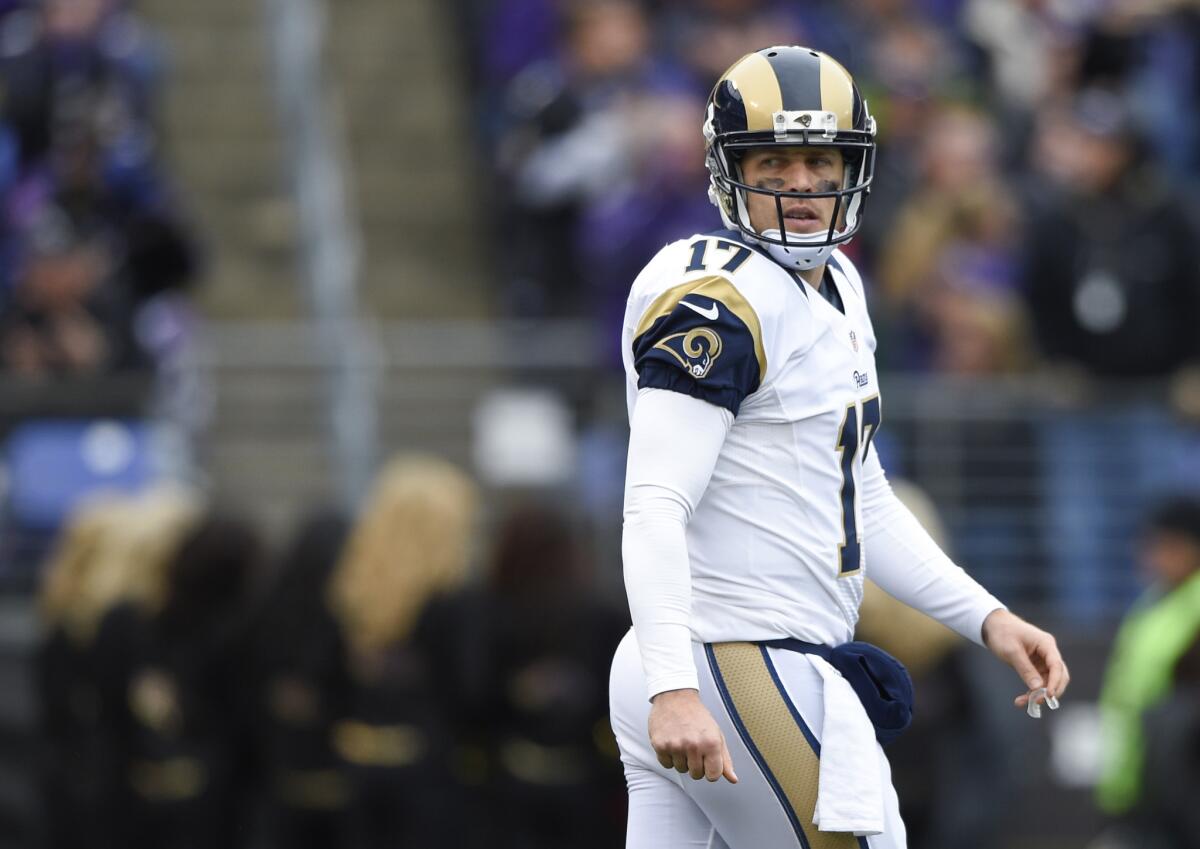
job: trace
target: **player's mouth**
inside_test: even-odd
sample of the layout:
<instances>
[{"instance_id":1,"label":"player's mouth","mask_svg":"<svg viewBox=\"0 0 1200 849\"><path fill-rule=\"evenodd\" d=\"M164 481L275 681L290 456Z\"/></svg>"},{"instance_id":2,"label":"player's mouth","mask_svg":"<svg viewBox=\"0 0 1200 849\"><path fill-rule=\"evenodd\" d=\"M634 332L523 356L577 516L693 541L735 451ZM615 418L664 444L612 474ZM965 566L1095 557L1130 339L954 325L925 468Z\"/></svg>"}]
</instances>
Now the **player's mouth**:
<instances>
[{"instance_id":1,"label":"player's mouth","mask_svg":"<svg viewBox=\"0 0 1200 849\"><path fill-rule=\"evenodd\" d=\"M785 209L784 213L785 225L788 231L793 232L809 233L825 229L825 224L815 209L805 204L801 204Z\"/></svg>"}]
</instances>

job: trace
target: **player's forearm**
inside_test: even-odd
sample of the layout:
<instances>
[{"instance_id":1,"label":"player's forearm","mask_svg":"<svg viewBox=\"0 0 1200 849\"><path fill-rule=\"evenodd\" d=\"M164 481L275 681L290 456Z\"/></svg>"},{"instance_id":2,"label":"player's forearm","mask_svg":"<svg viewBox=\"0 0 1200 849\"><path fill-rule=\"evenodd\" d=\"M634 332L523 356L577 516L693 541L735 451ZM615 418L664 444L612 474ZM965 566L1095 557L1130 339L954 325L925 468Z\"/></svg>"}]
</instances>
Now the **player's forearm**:
<instances>
[{"instance_id":1,"label":"player's forearm","mask_svg":"<svg viewBox=\"0 0 1200 849\"><path fill-rule=\"evenodd\" d=\"M990 612L1006 607L948 557L893 492L876 459L869 463L864 465L863 517L866 542L867 575L893 597L923 612L975 643L982 645L982 625Z\"/></svg>"},{"instance_id":2,"label":"player's forearm","mask_svg":"<svg viewBox=\"0 0 1200 849\"><path fill-rule=\"evenodd\" d=\"M632 418L627 473L622 547L626 588L650 697L667 690L699 687L692 653L690 619L691 579L685 528L709 481L732 417L727 411L691 397L664 390L642 390Z\"/></svg>"},{"instance_id":3,"label":"player's forearm","mask_svg":"<svg viewBox=\"0 0 1200 849\"><path fill-rule=\"evenodd\" d=\"M699 687L691 647L690 611L691 583L685 533L687 510L671 493L656 487L633 487L627 495L622 547L625 581L632 620L637 636L647 681L648 698L668 690Z\"/></svg>"}]
</instances>

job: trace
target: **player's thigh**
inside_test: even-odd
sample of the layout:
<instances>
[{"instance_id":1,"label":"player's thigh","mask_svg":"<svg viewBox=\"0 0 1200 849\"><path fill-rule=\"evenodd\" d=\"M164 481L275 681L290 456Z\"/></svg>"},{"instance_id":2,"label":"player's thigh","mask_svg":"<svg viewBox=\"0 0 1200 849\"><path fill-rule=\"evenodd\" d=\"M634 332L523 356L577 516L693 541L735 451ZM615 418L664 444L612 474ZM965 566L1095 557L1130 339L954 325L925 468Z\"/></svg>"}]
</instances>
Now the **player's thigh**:
<instances>
[{"instance_id":1,"label":"player's thigh","mask_svg":"<svg viewBox=\"0 0 1200 849\"><path fill-rule=\"evenodd\" d=\"M780 648L768 649L768 656L774 669L777 682L806 729L806 741L819 744L824 721L824 685L820 675L813 667L807 656ZM881 834L856 839L856 845L870 849L907 849L906 830L900 814L898 797L893 786L889 762L883 749L878 747L880 773L878 777L883 795L884 830ZM807 822L811 822L812 814L810 809ZM811 801L815 807L815 793ZM869 745L879 746L872 740Z\"/></svg>"},{"instance_id":2,"label":"player's thigh","mask_svg":"<svg viewBox=\"0 0 1200 849\"><path fill-rule=\"evenodd\" d=\"M626 766L626 771L629 799L626 849L728 849L706 816L682 788L677 780L658 771Z\"/></svg>"},{"instance_id":3,"label":"player's thigh","mask_svg":"<svg viewBox=\"0 0 1200 849\"><path fill-rule=\"evenodd\" d=\"M659 788L661 798L670 799L677 794L733 849L788 849L801 846L796 830L776 792L767 773L760 769L729 716L711 669L708 654L703 646L695 646L701 698L721 727L739 778L739 783L698 781L660 765L649 743L647 725L649 709L636 641L631 632L616 651L610 683L610 705L613 727L630 785L630 837L644 834L644 827L635 823L635 805L639 816L647 815L643 804L634 800L637 792L655 787L645 776L652 776L673 786L675 795ZM674 842L659 842L661 846L675 846ZM657 833L661 841L665 835L661 828Z\"/></svg>"},{"instance_id":4,"label":"player's thigh","mask_svg":"<svg viewBox=\"0 0 1200 849\"><path fill-rule=\"evenodd\" d=\"M615 653L610 681L610 716L625 772L629 799L626 849L728 849L715 833L712 825L696 804L681 788L683 776L660 766L649 742L647 728L649 704L636 642L631 630Z\"/></svg>"},{"instance_id":5,"label":"player's thigh","mask_svg":"<svg viewBox=\"0 0 1200 849\"><path fill-rule=\"evenodd\" d=\"M722 727L740 780L737 786L699 782L684 786L732 849L753 849L757 847L805 847L815 849L905 849L905 835L885 758L880 758L885 786L885 835L861 839L845 833L820 832L813 824L819 776L819 737L823 722L823 683L805 656L783 650L763 650L751 644L726 644L704 648L701 695Z\"/></svg>"}]
</instances>

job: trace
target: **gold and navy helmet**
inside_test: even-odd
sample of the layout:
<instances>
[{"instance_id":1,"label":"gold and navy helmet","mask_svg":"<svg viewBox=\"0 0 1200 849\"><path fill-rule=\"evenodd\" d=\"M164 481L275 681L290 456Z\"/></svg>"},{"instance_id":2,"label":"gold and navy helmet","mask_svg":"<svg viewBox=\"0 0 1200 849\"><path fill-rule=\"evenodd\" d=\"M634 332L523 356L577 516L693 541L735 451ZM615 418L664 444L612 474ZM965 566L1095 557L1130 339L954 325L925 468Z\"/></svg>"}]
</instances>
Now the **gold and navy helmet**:
<instances>
[{"instance_id":1,"label":"gold and navy helmet","mask_svg":"<svg viewBox=\"0 0 1200 849\"><path fill-rule=\"evenodd\" d=\"M763 245L777 262L799 271L823 264L835 247L850 240L861 225L863 204L873 178L875 158L875 122L849 72L829 55L800 46L769 47L742 57L718 80L710 95L703 129L706 143L706 163L710 173L710 198L720 211L726 227L741 231L748 239ZM838 147L846 164L842 186L829 191L813 192L775 191L748 185L742 179L740 159L749 147L801 145ZM822 234L787 233L781 199L789 197L836 198L829 232ZM778 228L757 232L750 223L746 202L747 191L772 196L779 217Z\"/></svg>"}]
</instances>

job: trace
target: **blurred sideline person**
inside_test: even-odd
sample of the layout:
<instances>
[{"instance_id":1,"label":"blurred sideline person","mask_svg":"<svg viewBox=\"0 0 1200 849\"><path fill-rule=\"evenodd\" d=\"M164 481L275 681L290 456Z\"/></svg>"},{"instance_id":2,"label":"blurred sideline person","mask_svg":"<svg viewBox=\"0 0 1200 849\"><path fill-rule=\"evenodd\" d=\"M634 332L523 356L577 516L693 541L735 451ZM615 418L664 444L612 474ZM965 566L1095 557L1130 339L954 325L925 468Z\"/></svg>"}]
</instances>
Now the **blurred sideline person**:
<instances>
[{"instance_id":1,"label":"blurred sideline person","mask_svg":"<svg viewBox=\"0 0 1200 849\"><path fill-rule=\"evenodd\" d=\"M1162 702L1148 709L1145 715L1145 750L1143 819L1153 824L1152 829L1163 842L1175 849L1198 849L1200 845L1200 811L1194 803L1196 788L1200 787L1200 636L1196 637L1188 650L1174 666L1172 691Z\"/></svg>"},{"instance_id":2,"label":"blurred sideline person","mask_svg":"<svg viewBox=\"0 0 1200 849\"><path fill-rule=\"evenodd\" d=\"M333 746L345 764L349 784L348 845L367 849L402 846L456 845L458 830L466 825L450 788L451 725L439 697L446 670L433 667L422 616L435 597L458 589L465 580L475 526L478 496L474 482L453 464L427 455L396 458L382 471L351 534L332 577L328 598L347 650L352 694L343 718L333 726Z\"/></svg>"},{"instance_id":3,"label":"blurred sideline person","mask_svg":"<svg viewBox=\"0 0 1200 849\"><path fill-rule=\"evenodd\" d=\"M208 509L188 515L149 515L127 556L144 582L141 602L117 606L106 617L97 640L97 665L100 677L104 743L111 764L106 806L106 838L115 846L153 846L162 849L202 849L243 846L248 836L250 767L243 703L247 589L259 563L261 547L256 530L240 518Z\"/></svg>"},{"instance_id":4,"label":"blurred sideline person","mask_svg":"<svg viewBox=\"0 0 1200 849\"><path fill-rule=\"evenodd\" d=\"M889 364L906 368L932 368L944 373L965 374L1014 371L1027 361L1024 304L1020 302L1014 253L1017 206L1001 171L997 130L985 115L958 105L940 106L926 120L929 131L919 151L917 185L911 196L897 210L881 249L878 274L884 315L897 330L888 341Z\"/></svg>"},{"instance_id":5,"label":"blurred sideline person","mask_svg":"<svg viewBox=\"0 0 1200 849\"><path fill-rule=\"evenodd\" d=\"M51 849L69 849L92 844L100 823L100 797L104 780L98 744L100 733L99 681L95 673L94 641L101 620L114 601L113 594L95 592L100 583L94 572L104 561L104 550L135 516L132 499L109 497L82 506L68 522L48 563L37 605L43 631L35 659L35 677L42 748L40 780L44 844Z\"/></svg>"},{"instance_id":6,"label":"blurred sideline person","mask_svg":"<svg viewBox=\"0 0 1200 849\"><path fill-rule=\"evenodd\" d=\"M1200 358L1200 285L1196 282L1200 256L1195 210L1182 189L1148 156L1145 135L1137 130L1132 111L1116 94L1096 88L1082 93L1066 106L1043 114L1035 138L1034 162L1043 169L1031 189L1023 241L1025 289L1037 344L1053 371L1056 395L1071 397L1105 396L1106 405L1069 406L1040 427L1041 477L1047 513L1045 547L1051 561L1051 584L1059 611L1082 622L1120 614L1137 595L1136 581L1126 566L1134 554L1139 506L1167 491L1197 488L1194 438L1170 411L1162 384L1194 374ZM1127 381L1101 389L1094 380Z\"/></svg>"},{"instance_id":7,"label":"blurred sideline person","mask_svg":"<svg viewBox=\"0 0 1200 849\"><path fill-rule=\"evenodd\" d=\"M462 802L488 821L468 843L495 849L556 849L563 846L602 849L619 844L624 824L621 772L609 726L607 696L603 683L613 651L629 624L623 614L595 594L573 526L559 508L530 502L511 509L499 526L484 582L431 609L428 621L431 648L438 653L436 667L453 671L455 690L446 701L454 713L458 746L474 748L484 769L474 776L460 775Z\"/></svg>"},{"instance_id":8,"label":"blurred sideline person","mask_svg":"<svg viewBox=\"0 0 1200 849\"><path fill-rule=\"evenodd\" d=\"M1102 810L1122 818L1119 845L1200 847L1200 831L1183 826L1189 816L1195 824L1195 778L1200 770L1200 703L1195 698L1200 678L1200 541L1200 499L1180 497L1162 502L1149 516L1140 552L1141 563L1152 583L1120 627L1106 672L1100 700L1104 733L1105 768L1097 788L1097 800Z\"/></svg>"},{"instance_id":9,"label":"blurred sideline person","mask_svg":"<svg viewBox=\"0 0 1200 849\"><path fill-rule=\"evenodd\" d=\"M351 522L337 513L321 512L302 521L279 559L280 566L253 625L251 673L247 685L258 773L262 776L264 842L271 849L338 849L344 829L349 790L331 739L335 725L344 715L350 696L350 681L343 640L327 600L329 581L344 548Z\"/></svg>"},{"instance_id":10,"label":"blurred sideline person","mask_svg":"<svg viewBox=\"0 0 1200 849\"><path fill-rule=\"evenodd\" d=\"M622 337L631 425L623 543L625 580L634 626L616 651L611 675L611 713L625 768L630 800L627 847L903 847L907 844L887 761L878 742L895 738L911 717L911 683L899 663L868 644L850 643L867 574L887 592L983 646L1014 667L1029 690L1014 702L1062 695L1069 676L1052 636L1020 620L949 560L892 492L871 442L882 418L873 333L859 276L839 247L857 232L873 174L875 123L850 75L832 57L801 47L771 47L743 57L719 79L710 96L704 128L712 194L726 229L677 241L658 252L632 285Z\"/></svg>"},{"instance_id":11,"label":"blurred sideline person","mask_svg":"<svg viewBox=\"0 0 1200 849\"><path fill-rule=\"evenodd\" d=\"M579 313L591 305L587 290L578 283L588 278L587 256L583 252L589 211L642 182L626 153L635 143L630 112L638 98L688 91L686 78L654 52L647 7L636 0L571 0L554 4L561 38L560 49L517 74L503 91L487 100L486 114L495 115L496 166L501 183L500 196L506 199L501 232L506 246L503 273L507 309L520 316ZM521 14L528 20L529 6Z\"/></svg>"}]
</instances>

